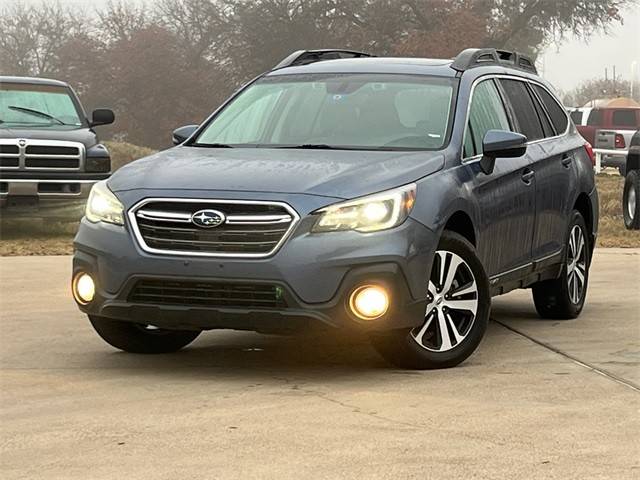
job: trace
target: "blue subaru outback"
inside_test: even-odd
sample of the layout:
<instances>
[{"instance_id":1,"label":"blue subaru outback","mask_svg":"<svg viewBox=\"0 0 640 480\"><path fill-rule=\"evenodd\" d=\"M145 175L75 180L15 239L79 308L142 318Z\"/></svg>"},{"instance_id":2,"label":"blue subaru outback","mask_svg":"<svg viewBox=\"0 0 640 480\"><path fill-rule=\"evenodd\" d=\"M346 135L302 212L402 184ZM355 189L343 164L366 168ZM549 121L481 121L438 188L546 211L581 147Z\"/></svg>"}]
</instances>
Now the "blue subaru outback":
<instances>
[{"instance_id":1,"label":"blue subaru outback","mask_svg":"<svg viewBox=\"0 0 640 480\"><path fill-rule=\"evenodd\" d=\"M457 365L474 352L486 331L492 297L520 288L531 288L537 312L544 318L566 319L578 317L585 303L591 258L598 225L598 200L594 182L592 150L577 132L549 84L539 77L531 60L517 53L492 49L468 49L452 60L381 58L346 50L298 51L243 87L199 126L185 126L173 132L175 147L129 164L93 188L75 242L72 286L73 296L100 336L114 347L133 353L167 353L188 345L205 329L241 329L269 333L285 333L318 326L365 331L380 354L394 365L410 368L442 368Z\"/></svg>"}]
</instances>

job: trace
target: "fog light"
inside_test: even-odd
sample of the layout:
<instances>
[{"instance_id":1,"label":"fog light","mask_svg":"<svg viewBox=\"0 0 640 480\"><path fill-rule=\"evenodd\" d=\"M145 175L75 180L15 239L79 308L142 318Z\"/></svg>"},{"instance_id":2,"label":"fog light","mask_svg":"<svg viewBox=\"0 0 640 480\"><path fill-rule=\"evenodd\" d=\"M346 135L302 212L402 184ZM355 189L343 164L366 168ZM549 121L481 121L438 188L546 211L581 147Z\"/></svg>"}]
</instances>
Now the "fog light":
<instances>
[{"instance_id":1,"label":"fog light","mask_svg":"<svg viewBox=\"0 0 640 480\"><path fill-rule=\"evenodd\" d=\"M364 320L373 320L378 318L385 314L389 306L389 296L387 292L383 287L372 285L367 285L360 287L353 291L350 298L349 305L352 312L358 317Z\"/></svg>"},{"instance_id":2,"label":"fog light","mask_svg":"<svg viewBox=\"0 0 640 480\"><path fill-rule=\"evenodd\" d=\"M95 285L94 281L90 275L84 272L76 275L72 285L73 294L77 302L84 305L90 303L94 299L95 293Z\"/></svg>"}]
</instances>

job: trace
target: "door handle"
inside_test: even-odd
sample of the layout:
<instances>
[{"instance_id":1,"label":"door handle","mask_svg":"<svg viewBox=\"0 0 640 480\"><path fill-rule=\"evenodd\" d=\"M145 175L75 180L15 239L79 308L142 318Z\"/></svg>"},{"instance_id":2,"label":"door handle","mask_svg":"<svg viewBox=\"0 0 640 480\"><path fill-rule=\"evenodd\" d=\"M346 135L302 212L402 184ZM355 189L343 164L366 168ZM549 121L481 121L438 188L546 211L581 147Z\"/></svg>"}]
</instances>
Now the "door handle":
<instances>
[{"instance_id":1,"label":"door handle","mask_svg":"<svg viewBox=\"0 0 640 480\"><path fill-rule=\"evenodd\" d=\"M573 160L573 156L568 154L564 154L561 162L564 167L569 168Z\"/></svg>"},{"instance_id":2,"label":"door handle","mask_svg":"<svg viewBox=\"0 0 640 480\"><path fill-rule=\"evenodd\" d=\"M535 172L533 170L526 168L523 172L521 177L523 182L528 185L530 185L532 181L535 176Z\"/></svg>"}]
</instances>

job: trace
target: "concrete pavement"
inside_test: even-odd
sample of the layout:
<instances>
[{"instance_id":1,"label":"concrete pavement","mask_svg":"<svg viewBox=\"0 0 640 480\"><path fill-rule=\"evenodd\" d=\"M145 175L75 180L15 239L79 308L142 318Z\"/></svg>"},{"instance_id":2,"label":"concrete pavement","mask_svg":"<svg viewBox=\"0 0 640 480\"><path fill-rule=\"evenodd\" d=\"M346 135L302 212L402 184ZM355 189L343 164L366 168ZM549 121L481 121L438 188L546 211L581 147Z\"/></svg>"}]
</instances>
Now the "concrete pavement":
<instances>
[{"instance_id":1,"label":"concrete pavement","mask_svg":"<svg viewBox=\"0 0 640 480\"><path fill-rule=\"evenodd\" d=\"M562 322L537 320L528 291L516 292L495 300L489 331L478 352L460 367L444 371L415 372L395 369L385 364L363 339L334 336L278 337L228 331L205 333L189 348L179 354L148 357L120 353L101 342L68 294L70 257L0 257L0 477L4 479L59 479L346 478L559 478L637 478L640 474L639 420L640 375L640 250L598 250L592 270L588 304L579 320Z\"/></svg>"}]
</instances>

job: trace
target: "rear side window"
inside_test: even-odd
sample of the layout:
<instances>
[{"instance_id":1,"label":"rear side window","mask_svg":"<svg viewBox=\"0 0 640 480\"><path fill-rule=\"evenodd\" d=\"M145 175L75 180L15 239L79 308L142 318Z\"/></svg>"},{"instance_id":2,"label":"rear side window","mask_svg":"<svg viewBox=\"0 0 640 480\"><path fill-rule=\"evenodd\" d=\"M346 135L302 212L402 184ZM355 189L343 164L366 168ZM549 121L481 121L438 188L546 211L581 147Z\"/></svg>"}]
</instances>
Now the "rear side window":
<instances>
[{"instance_id":1,"label":"rear side window","mask_svg":"<svg viewBox=\"0 0 640 480\"><path fill-rule=\"evenodd\" d=\"M637 116L636 110L632 109L625 109L623 110L614 110L612 117L612 122L614 126L630 127L637 128L638 126Z\"/></svg>"},{"instance_id":2,"label":"rear side window","mask_svg":"<svg viewBox=\"0 0 640 480\"><path fill-rule=\"evenodd\" d=\"M582 120L583 114L582 112L578 110L573 110L570 115L575 125L582 125Z\"/></svg>"},{"instance_id":3,"label":"rear side window","mask_svg":"<svg viewBox=\"0 0 640 480\"><path fill-rule=\"evenodd\" d=\"M532 85L535 91L543 103L550 117L557 134L561 134L566 131L568 124L567 116L565 111L546 89L538 85Z\"/></svg>"},{"instance_id":4,"label":"rear side window","mask_svg":"<svg viewBox=\"0 0 640 480\"><path fill-rule=\"evenodd\" d=\"M469 116L469 122L465 133L464 156L469 157L483 153L482 142L487 131L492 129L503 130L510 130L508 119L501 99L496 86L492 80L487 80L478 84L474 89Z\"/></svg>"},{"instance_id":5,"label":"rear side window","mask_svg":"<svg viewBox=\"0 0 640 480\"><path fill-rule=\"evenodd\" d=\"M529 92L525 83L517 80L500 79L500 82L513 109L513 113L517 123L517 131L525 135L529 141L532 141L544 138L542 127Z\"/></svg>"}]
</instances>

